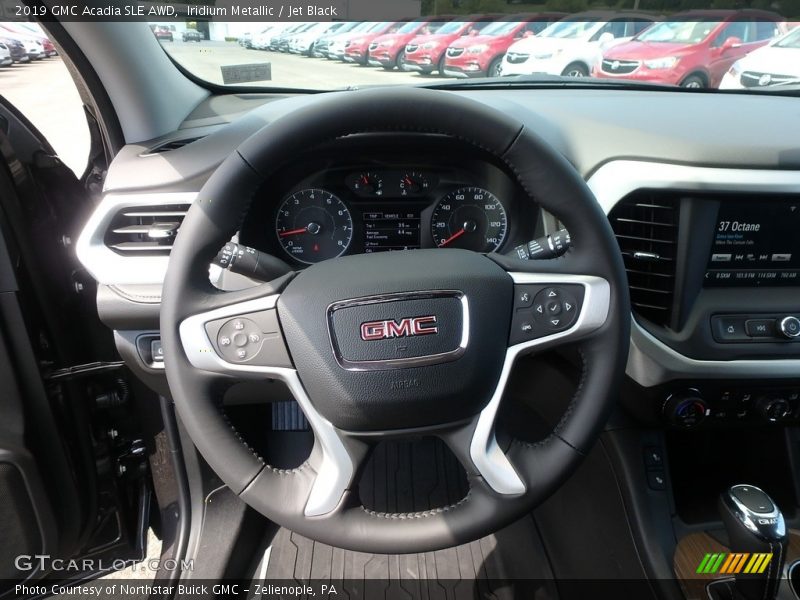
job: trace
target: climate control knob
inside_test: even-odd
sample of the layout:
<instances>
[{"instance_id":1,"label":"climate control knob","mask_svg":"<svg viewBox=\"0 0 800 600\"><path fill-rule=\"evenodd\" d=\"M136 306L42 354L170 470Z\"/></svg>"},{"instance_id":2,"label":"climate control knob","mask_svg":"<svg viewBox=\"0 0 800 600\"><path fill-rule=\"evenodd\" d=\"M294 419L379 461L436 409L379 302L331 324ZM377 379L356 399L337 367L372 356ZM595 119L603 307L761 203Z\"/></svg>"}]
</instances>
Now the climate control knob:
<instances>
[{"instance_id":1,"label":"climate control knob","mask_svg":"<svg viewBox=\"0 0 800 600\"><path fill-rule=\"evenodd\" d=\"M690 389L686 391L673 394L668 397L665 402L662 409L663 415L669 423L679 428L688 429L694 428L704 420L708 413L708 406L697 389Z\"/></svg>"},{"instance_id":2,"label":"climate control knob","mask_svg":"<svg viewBox=\"0 0 800 600\"><path fill-rule=\"evenodd\" d=\"M794 316L786 316L778 321L778 328L782 335L791 339L800 337L800 319Z\"/></svg>"},{"instance_id":3,"label":"climate control knob","mask_svg":"<svg viewBox=\"0 0 800 600\"><path fill-rule=\"evenodd\" d=\"M762 397L757 402L756 406L758 411L765 420L772 423L779 422L791 415L791 407L789 403L786 399L779 397Z\"/></svg>"}]
</instances>

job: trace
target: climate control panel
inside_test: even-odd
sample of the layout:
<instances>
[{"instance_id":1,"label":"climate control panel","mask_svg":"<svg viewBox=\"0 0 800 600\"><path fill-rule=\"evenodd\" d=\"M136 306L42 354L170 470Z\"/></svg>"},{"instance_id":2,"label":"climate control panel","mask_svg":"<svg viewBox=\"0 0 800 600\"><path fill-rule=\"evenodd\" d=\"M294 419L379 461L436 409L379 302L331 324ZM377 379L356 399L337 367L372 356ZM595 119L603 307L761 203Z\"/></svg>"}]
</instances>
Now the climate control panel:
<instances>
[{"instance_id":1,"label":"climate control panel","mask_svg":"<svg viewBox=\"0 0 800 600\"><path fill-rule=\"evenodd\" d=\"M660 412L662 419L672 426L682 429L691 429L702 426L792 424L800 423L800 384L780 387L762 387L758 385L741 385L707 384L701 386L681 388L667 393L663 398Z\"/></svg>"}]
</instances>

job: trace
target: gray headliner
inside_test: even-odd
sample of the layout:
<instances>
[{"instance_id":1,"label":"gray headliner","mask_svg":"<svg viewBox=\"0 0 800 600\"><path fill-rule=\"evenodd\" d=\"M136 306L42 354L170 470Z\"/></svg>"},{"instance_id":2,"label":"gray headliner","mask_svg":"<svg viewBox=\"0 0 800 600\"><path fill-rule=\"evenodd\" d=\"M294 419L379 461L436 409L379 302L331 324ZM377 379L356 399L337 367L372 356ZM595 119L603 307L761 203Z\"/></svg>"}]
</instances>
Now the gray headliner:
<instances>
[{"instance_id":1,"label":"gray headliner","mask_svg":"<svg viewBox=\"0 0 800 600\"><path fill-rule=\"evenodd\" d=\"M737 94L581 89L505 89L459 92L517 117L559 149L585 177L610 159L629 158L700 165L749 168L800 169L800 99L787 97ZM258 94L206 98L196 107L189 119L171 133L123 149L113 163L106 180L106 191L150 190L197 191L216 166L244 140L267 124L317 99L319 95L277 96ZM157 155L143 157L139 155L161 140L200 135L208 136L180 149ZM145 184L140 174L148 173Z\"/></svg>"}]
</instances>

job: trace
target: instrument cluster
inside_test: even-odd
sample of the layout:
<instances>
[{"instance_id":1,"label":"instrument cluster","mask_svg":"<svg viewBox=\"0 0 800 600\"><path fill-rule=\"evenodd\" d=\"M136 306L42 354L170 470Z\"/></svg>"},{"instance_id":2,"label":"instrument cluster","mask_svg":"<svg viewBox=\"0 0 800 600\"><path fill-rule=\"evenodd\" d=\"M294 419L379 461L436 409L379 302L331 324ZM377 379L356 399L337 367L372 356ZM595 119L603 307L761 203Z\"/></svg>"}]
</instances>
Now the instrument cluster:
<instances>
[{"instance_id":1,"label":"instrument cluster","mask_svg":"<svg viewBox=\"0 0 800 600\"><path fill-rule=\"evenodd\" d=\"M240 237L245 243L262 248L299 267L350 254L405 250L420 248L462 248L484 253L511 248L518 239L525 240L532 236L536 223L535 215L529 218L527 227L517 227L517 219L532 203L519 200L521 192L504 171L490 164L425 166L370 161L363 164L330 166L306 174L291 182L287 173L264 189L265 202L247 220Z\"/></svg>"}]
</instances>

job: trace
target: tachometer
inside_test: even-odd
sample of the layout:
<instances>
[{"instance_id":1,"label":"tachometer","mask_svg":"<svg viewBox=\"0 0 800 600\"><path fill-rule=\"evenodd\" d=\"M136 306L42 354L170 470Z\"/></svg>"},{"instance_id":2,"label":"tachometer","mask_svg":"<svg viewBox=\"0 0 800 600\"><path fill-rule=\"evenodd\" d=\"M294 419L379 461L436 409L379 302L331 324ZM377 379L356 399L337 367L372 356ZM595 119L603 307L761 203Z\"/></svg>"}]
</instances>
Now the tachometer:
<instances>
[{"instance_id":1,"label":"tachometer","mask_svg":"<svg viewBox=\"0 0 800 600\"><path fill-rule=\"evenodd\" d=\"M352 238L353 224L351 214L341 199L326 190L318 189L304 189L289 196L281 204L276 219L276 233L281 246L291 257L302 263L311 264L340 256L348 249Z\"/></svg>"},{"instance_id":2,"label":"tachometer","mask_svg":"<svg viewBox=\"0 0 800 600\"><path fill-rule=\"evenodd\" d=\"M474 187L464 187L449 193L439 201L432 213L431 232L434 242L439 247L454 247L468 249L480 252L491 252L497 250L504 242L507 232L507 219L505 209L497 197L485 189Z\"/></svg>"}]
</instances>

